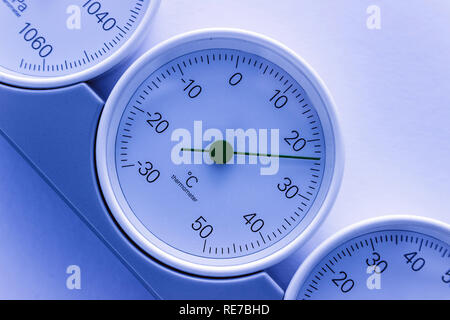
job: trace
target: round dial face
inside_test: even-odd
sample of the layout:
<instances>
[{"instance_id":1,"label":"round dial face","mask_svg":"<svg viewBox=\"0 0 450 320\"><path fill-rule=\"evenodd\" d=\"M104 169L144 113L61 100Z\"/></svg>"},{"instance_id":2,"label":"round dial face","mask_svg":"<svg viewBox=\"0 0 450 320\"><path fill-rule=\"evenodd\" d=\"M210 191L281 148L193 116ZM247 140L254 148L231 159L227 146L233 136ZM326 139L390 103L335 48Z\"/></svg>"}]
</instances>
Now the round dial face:
<instances>
[{"instance_id":1,"label":"round dial face","mask_svg":"<svg viewBox=\"0 0 450 320\"><path fill-rule=\"evenodd\" d=\"M148 252L165 262L189 272L211 275L239 274L259 267L263 259L267 265L278 254L301 239L319 220L336 171L336 135L330 107L324 103L325 93L318 91L300 67L304 66L300 60L289 61L290 56L278 47L278 52L258 37L248 41L239 33L228 32L216 37L210 33L201 33L176 39L149 53L124 78L107 106L100 127L98 142L99 174L106 197L114 216L131 237Z\"/></svg>"},{"instance_id":2,"label":"round dial face","mask_svg":"<svg viewBox=\"0 0 450 320\"><path fill-rule=\"evenodd\" d=\"M448 299L450 295L450 248L449 241L450 229L446 226L436 226L428 222L410 222L406 219L402 221L405 227L397 223L388 223L380 230L363 232L357 236L353 231L347 235L338 243L329 244L332 246L312 264L305 262L313 268L300 268L287 293L287 297L293 299ZM369 228L380 229L380 226L369 226ZM443 230L439 234L436 229Z\"/></svg>"},{"instance_id":3,"label":"round dial face","mask_svg":"<svg viewBox=\"0 0 450 320\"><path fill-rule=\"evenodd\" d=\"M43 1L39 2L23 0L19 1L5 0L0 6L0 40L9 50L0 50L0 80L16 85L35 87L46 87L59 86L89 79L105 71L118 62L127 54L129 49L145 29L155 8L159 1L141 0L112 1L100 0L65 0Z\"/></svg>"}]
</instances>

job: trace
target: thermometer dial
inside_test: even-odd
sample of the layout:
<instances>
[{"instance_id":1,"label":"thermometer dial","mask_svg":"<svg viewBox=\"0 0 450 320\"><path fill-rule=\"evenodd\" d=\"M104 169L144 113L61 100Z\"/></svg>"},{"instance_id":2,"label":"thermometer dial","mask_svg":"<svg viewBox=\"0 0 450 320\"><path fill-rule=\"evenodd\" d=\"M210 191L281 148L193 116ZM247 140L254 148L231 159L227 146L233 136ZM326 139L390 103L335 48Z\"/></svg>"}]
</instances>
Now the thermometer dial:
<instances>
[{"instance_id":1,"label":"thermometer dial","mask_svg":"<svg viewBox=\"0 0 450 320\"><path fill-rule=\"evenodd\" d=\"M340 146L331 101L321 82L305 63L284 47L264 37L241 31L211 30L183 35L160 45L140 59L120 80L107 103L101 119L97 141L97 161L99 178L105 198L116 220L133 241L151 255L172 266L191 273L214 276L227 276L257 271L280 260L305 240L327 211L336 193L341 171Z\"/></svg>"},{"instance_id":2,"label":"thermometer dial","mask_svg":"<svg viewBox=\"0 0 450 320\"><path fill-rule=\"evenodd\" d=\"M5 49L0 51L0 81L15 85L31 87L56 87L90 79L100 74L116 64L129 53L136 41L143 35L160 0L136 0L116 1L96 0L20 1L4 0L0 6L0 41Z\"/></svg>"},{"instance_id":3,"label":"thermometer dial","mask_svg":"<svg viewBox=\"0 0 450 320\"><path fill-rule=\"evenodd\" d=\"M408 216L394 216L375 219L355 225L328 240L308 257L298 270L290 284L286 293L286 299L450 299L450 226L439 222L423 218Z\"/></svg>"}]
</instances>

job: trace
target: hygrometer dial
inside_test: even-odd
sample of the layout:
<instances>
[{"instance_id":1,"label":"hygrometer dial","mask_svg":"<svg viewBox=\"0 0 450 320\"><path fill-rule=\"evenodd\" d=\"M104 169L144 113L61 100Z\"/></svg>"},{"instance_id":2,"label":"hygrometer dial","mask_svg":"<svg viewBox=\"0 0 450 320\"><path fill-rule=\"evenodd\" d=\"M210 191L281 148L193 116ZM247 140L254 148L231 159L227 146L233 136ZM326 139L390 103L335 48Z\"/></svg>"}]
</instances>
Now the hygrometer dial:
<instances>
[{"instance_id":1,"label":"hygrometer dial","mask_svg":"<svg viewBox=\"0 0 450 320\"><path fill-rule=\"evenodd\" d=\"M0 81L20 86L43 88L61 86L90 79L107 70L127 55L147 28L151 17L160 0L128 0L118 1L96 0L20 1L4 0L0 6L0 41L2 45L0 52Z\"/></svg>"},{"instance_id":2,"label":"hygrometer dial","mask_svg":"<svg viewBox=\"0 0 450 320\"><path fill-rule=\"evenodd\" d=\"M286 293L286 299L450 299L450 226L439 222L423 218L408 216L399 217L382 217L355 225L333 237L316 250L301 266L291 282Z\"/></svg>"},{"instance_id":3,"label":"hygrometer dial","mask_svg":"<svg viewBox=\"0 0 450 320\"><path fill-rule=\"evenodd\" d=\"M101 120L97 142L97 161L99 178L107 202L115 218L128 235L149 254L174 267L197 274L216 276L235 275L255 271L278 261L305 240L313 228L320 222L333 199L339 183L341 170L340 145L331 101L322 84L301 59L279 44L260 36L240 31L210 30L183 35L158 46L143 57L123 76L107 103Z\"/></svg>"}]
</instances>

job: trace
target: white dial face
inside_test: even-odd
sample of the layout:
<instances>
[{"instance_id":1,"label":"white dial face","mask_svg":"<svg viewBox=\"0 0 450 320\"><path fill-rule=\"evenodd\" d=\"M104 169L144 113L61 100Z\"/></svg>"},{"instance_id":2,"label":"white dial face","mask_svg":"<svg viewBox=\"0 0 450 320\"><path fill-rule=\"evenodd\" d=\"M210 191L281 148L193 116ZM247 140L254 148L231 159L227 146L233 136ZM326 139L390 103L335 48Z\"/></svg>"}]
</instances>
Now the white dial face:
<instances>
[{"instance_id":1,"label":"white dial face","mask_svg":"<svg viewBox=\"0 0 450 320\"><path fill-rule=\"evenodd\" d=\"M157 1L143 0L123 0L119 1L99 0L68 0L38 1L24 0L20 1L6 0L0 4L0 41L4 49L0 51L0 70L13 79L12 84L26 85L28 79L31 86L41 86L32 80L40 79L42 85L63 85L67 76L79 75L71 81L85 80L98 74L125 54L124 47L128 48L136 37L140 25L147 23Z\"/></svg>"},{"instance_id":2,"label":"white dial face","mask_svg":"<svg viewBox=\"0 0 450 320\"><path fill-rule=\"evenodd\" d=\"M171 256L192 262L219 268L257 261L275 254L303 234L317 217L329 189L335 162L335 149L334 130L328 117L329 110L317 99L310 98L318 94L308 85L308 80L282 68L283 58L255 43L246 48L237 49L243 40L235 39L228 43L209 43L207 48L187 49L194 44L189 42L178 50L168 50L167 57L175 52L188 51L172 59L168 58L153 68L141 61L143 81L127 88L126 101L109 105L119 121L110 127L111 140L107 147L114 151L108 159L109 169L117 180L115 192L122 203L121 212L113 212L117 217L124 218L132 224L138 234Z\"/></svg>"}]
</instances>

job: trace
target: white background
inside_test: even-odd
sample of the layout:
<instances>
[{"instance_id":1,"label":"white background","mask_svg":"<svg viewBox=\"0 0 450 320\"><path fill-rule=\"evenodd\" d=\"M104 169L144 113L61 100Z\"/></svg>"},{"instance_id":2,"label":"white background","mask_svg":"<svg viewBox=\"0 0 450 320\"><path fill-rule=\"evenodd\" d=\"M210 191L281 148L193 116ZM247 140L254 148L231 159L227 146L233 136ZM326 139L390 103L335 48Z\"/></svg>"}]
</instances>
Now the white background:
<instances>
[{"instance_id":1,"label":"white background","mask_svg":"<svg viewBox=\"0 0 450 320\"><path fill-rule=\"evenodd\" d=\"M450 1L402 0L284 0L280 1L260 0L162 0L159 11L155 17L147 38L138 55L159 42L184 32L206 27L234 27L262 33L285 44L306 60L317 72L324 81L334 98L344 142L345 154L345 170L341 189L334 207L321 227L309 242L285 263L272 269L274 275L283 285L287 283L301 261L314 248L333 233L344 227L367 218L392 214L422 215L450 223L450 15ZM381 30L369 30L365 22L369 16L366 11L370 5L378 5L381 10ZM114 82L118 71L99 80Z\"/></svg>"}]
</instances>

